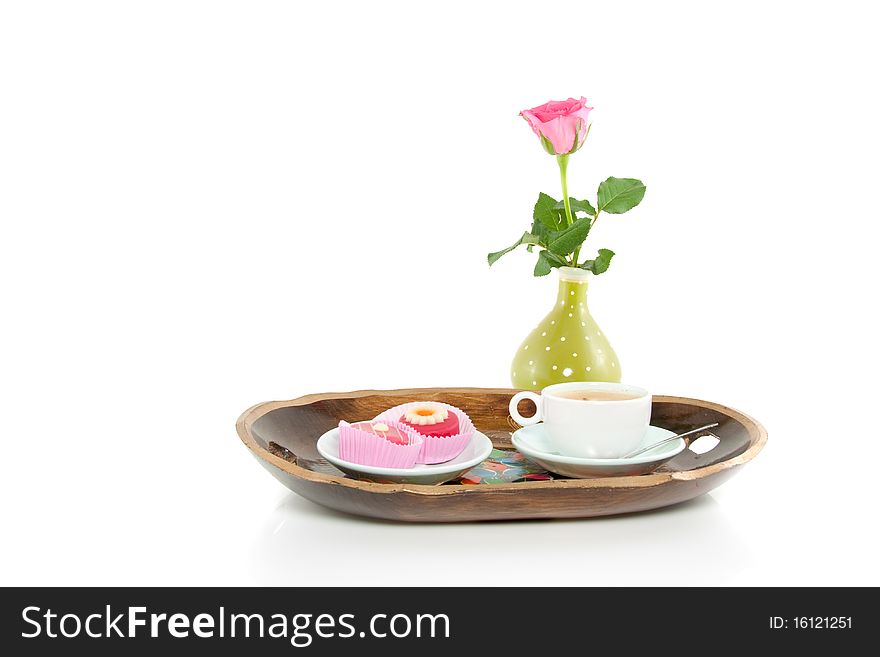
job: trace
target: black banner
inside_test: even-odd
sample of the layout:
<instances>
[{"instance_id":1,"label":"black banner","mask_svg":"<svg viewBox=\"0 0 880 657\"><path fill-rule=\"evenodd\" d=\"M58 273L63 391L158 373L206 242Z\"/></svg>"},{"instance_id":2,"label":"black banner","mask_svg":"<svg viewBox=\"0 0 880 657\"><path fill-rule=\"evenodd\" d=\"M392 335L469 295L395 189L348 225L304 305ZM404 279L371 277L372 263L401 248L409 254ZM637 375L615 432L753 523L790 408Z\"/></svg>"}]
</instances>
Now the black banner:
<instances>
[{"instance_id":1,"label":"black banner","mask_svg":"<svg viewBox=\"0 0 880 657\"><path fill-rule=\"evenodd\" d=\"M747 649L804 647L833 650L854 646L874 633L874 591L851 589L590 589L466 588L423 589L417 588L183 588L39 588L2 589L0 645L10 654L53 654L70 648L87 650L90 655L118 655L140 646L167 655L191 655L193 650L258 650L260 654L341 654L355 650L376 650L386 654L439 653L443 651L529 652L571 649L581 653L598 646L624 651L656 649L664 645L680 650Z\"/></svg>"}]
</instances>

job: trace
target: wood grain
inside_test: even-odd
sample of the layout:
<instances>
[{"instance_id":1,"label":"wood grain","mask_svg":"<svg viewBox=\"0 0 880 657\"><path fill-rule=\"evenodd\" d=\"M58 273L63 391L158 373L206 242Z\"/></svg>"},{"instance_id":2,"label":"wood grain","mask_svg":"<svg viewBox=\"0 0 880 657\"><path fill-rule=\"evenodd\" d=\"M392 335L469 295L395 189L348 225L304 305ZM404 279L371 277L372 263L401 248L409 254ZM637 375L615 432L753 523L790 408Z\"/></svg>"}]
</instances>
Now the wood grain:
<instances>
[{"instance_id":1,"label":"wood grain","mask_svg":"<svg viewBox=\"0 0 880 657\"><path fill-rule=\"evenodd\" d=\"M315 447L318 436L337 425L339 420L355 421L369 419L392 406L410 400L446 402L464 410L497 447L510 448L510 434L517 426L508 416L507 403L516 390L472 388L429 388L425 389L375 390L307 395L291 401L263 402L243 412L236 425L241 440L264 467L291 490L317 503L348 513L401 521L446 522L514 519L591 517L652 509L691 499L720 485L761 450L767 439L766 431L757 421L739 411L711 402L671 396L653 396L652 424L677 432L712 422L720 423L713 432L722 440L714 450L699 456L687 450L653 473L639 476L589 479L566 479L486 485L447 484L439 486L370 483L348 478L321 458Z\"/></svg>"}]
</instances>

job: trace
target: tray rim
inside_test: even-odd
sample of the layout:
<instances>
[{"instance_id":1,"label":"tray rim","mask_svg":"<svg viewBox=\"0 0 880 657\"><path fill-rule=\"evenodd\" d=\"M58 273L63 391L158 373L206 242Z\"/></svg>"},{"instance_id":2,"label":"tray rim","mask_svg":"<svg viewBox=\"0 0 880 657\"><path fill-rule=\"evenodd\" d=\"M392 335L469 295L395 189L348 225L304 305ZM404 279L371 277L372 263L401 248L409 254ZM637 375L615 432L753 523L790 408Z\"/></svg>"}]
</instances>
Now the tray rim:
<instances>
[{"instance_id":1,"label":"tray rim","mask_svg":"<svg viewBox=\"0 0 880 657\"><path fill-rule=\"evenodd\" d=\"M312 393L289 400L260 402L245 410L236 421L236 430L241 441L258 458L293 476L320 484L336 485L377 494L393 494L403 492L427 496L457 495L465 491L474 494L546 488L648 488L662 485L671 481L694 481L745 464L757 455L767 442L767 431L757 420L739 410L713 402L694 398L666 395L653 395L653 401L683 403L722 412L740 421L746 428L753 440L751 446L742 454L724 461L692 470L641 475L525 482L479 486L459 484L432 485L416 484L385 484L364 481L312 471L273 454L259 444L250 431L254 423L269 412L285 407L302 406L331 399L344 399L377 395L402 397L416 393L437 393L444 392L469 393L514 394L518 390L513 388L450 387L430 387L386 390L378 389L367 389L345 392Z\"/></svg>"}]
</instances>

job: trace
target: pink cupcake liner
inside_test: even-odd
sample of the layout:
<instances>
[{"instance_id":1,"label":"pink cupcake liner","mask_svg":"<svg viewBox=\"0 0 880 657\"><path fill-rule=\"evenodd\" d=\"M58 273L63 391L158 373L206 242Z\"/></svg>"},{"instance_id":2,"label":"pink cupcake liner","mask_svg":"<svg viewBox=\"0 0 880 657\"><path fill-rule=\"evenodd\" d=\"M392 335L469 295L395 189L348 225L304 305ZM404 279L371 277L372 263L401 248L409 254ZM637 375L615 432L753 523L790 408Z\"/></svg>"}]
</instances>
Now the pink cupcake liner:
<instances>
[{"instance_id":1,"label":"pink cupcake liner","mask_svg":"<svg viewBox=\"0 0 880 657\"><path fill-rule=\"evenodd\" d=\"M396 427L405 433L409 438L409 444L402 445L393 443L382 437L356 428L344 421L340 421L338 426L339 432L339 458L352 463L371 466L403 469L412 468L416 464L423 442L423 438L408 427L396 422L384 421L390 427Z\"/></svg>"},{"instance_id":2,"label":"pink cupcake liner","mask_svg":"<svg viewBox=\"0 0 880 657\"><path fill-rule=\"evenodd\" d=\"M462 411L453 406L439 402L428 402L445 408L458 416L461 430L459 434L447 437L425 436L419 434L417 429L413 429L406 425L401 425L400 419L410 407L422 404L426 402L410 402L393 407L379 415L372 421L381 421L387 424L396 423L405 430L409 429L424 440L422 447L417 459L417 463L428 464L433 464L445 462L456 458L465 448L473 436L475 429L473 424L469 417Z\"/></svg>"}]
</instances>

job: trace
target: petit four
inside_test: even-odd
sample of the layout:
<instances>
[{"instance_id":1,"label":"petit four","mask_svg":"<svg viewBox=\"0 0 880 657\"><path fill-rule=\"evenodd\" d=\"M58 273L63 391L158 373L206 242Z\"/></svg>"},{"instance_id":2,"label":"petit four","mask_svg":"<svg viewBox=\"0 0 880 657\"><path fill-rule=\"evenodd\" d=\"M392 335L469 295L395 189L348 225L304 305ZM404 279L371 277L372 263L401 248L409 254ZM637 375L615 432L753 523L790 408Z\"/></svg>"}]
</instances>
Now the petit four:
<instances>
[{"instance_id":1,"label":"petit four","mask_svg":"<svg viewBox=\"0 0 880 657\"><path fill-rule=\"evenodd\" d=\"M386 424L382 422L370 423L372 422L358 422L350 425L352 428L367 432L381 437L395 444L402 445L406 445L410 443L410 436L401 429L396 427L390 427Z\"/></svg>"},{"instance_id":2,"label":"petit four","mask_svg":"<svg viewBox=\"0 0 880 657\"><path fill-rule=\"evenodd\" d=\"M401 417L400 422L405 425L411 427L423 436L451 436L460 433L460 423L458 415L444 407L434 403L419 403L407 408Z\"/></svg>"},{"instance_id":3,"label":"petit four","mask_svg":"<svg viewBox=\"0 0 880 657\"><path fill-rule=\"evenodd\" d=\"M456 407L440 402L409 402L394 407L380 414L373 420L388 423L397 423L424 440L417 463L428 464L442 463L454 459L465 449L476 431L473 424L466 414Z\"/></svg>"},{"instance_id":4,"label":"petit four","mask_svg":"<svg viewBox=\"0 0 880 657\"><path fill-rule=\"evenodd\" d=\"M388 420L375 420L368 422L358 422L350 424L341 420L339 424L339 457L348 462L364 465L394 468L411 468L416 464L424 439L409 428Z\"/></svg>"}]
</instances>

